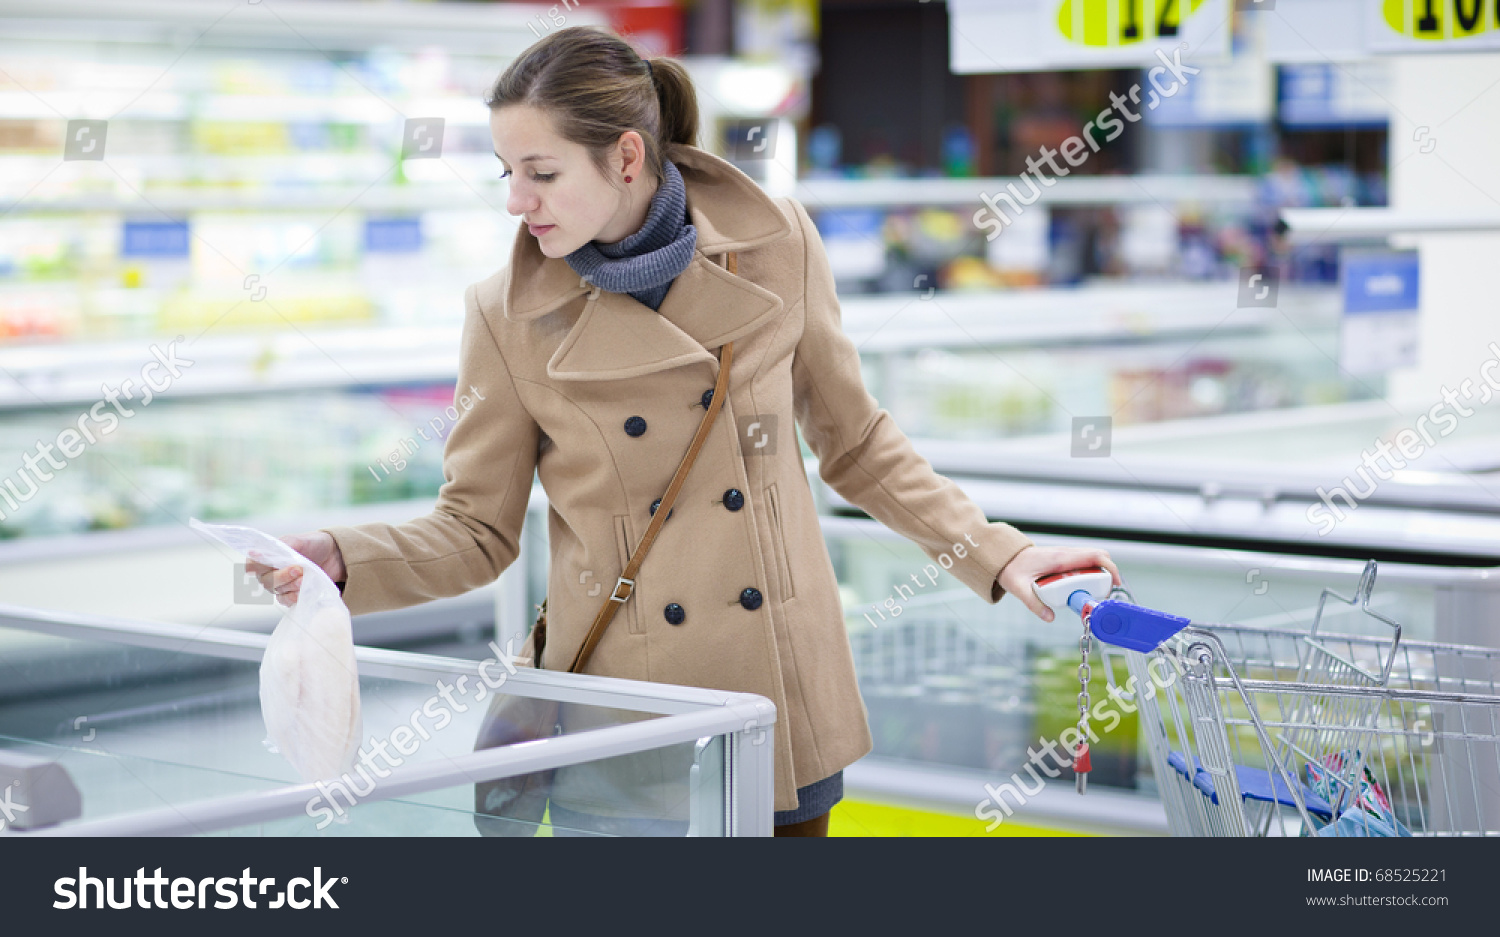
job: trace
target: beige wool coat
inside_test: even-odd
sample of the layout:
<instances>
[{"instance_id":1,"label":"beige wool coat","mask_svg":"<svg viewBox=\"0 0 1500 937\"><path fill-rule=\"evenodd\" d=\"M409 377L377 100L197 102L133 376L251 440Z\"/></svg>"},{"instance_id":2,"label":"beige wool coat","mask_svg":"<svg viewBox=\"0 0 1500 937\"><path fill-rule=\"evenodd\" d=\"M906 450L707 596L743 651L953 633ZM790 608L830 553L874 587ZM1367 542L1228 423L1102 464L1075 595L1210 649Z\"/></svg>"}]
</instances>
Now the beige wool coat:
<instances>
[{"instance_id":1,"label":"beige wool coat","mask_svg":"<svg viewBox=\"0 0 1500 937\"><path fill-rule=\"evenodd\" d=\"M638 578L634 592L618 611L587 668L593 674L760 694L775 702L776 810L794 809L797 789L839 771L872 750L872 739L857 682L836 581L794 432L794 422L818 460L820 476L837 492L937 560L947 552L952 574L991 605L1003 597L996 575L1030 540L1008 524L990 521L954 483L934 472L864 386L856 347L842 330L835 286L823 245L803 206L791 198L772 199L730 163L697 148L675 145L665 151L683 175L698 251L656 312L627 295L599 291L582 282L563 259L546 258L524 226L517 234L509 266L467 290L456 395L469 403L445 442L443 483L432 514L404 523L325 528L339 544L348 572L343 598L353 614L399 608L468 591L494 581L518 555L529 493L537 476L550 500L549 638L543 665L561 669L570 661L633 551L705 413L702 395L716 385L719 346L734 341L728 399ZM723 268L727 251L738 251L738 276Z\"/></svg>"}]
</instances>

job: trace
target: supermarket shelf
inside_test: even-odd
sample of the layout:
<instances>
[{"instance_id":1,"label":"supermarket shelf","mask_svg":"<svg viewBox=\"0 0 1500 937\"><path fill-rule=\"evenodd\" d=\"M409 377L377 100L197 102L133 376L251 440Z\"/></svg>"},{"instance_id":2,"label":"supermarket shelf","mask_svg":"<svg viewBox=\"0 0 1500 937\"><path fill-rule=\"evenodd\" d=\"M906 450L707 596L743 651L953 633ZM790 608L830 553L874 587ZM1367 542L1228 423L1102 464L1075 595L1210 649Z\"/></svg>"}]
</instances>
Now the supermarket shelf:
<instances>
[{"instance_id":1,"label":"supermarket shelf","mask_svg":"<svg viewBox=\"0 0 1500 937\"><path fill-rule=\"evenodd\" d=\"M177 357L193 362L171 386L155 396L166 399L332 387L451 381L456 379L461 326L350 328L191 338L177 346ZM141 386L141 368L153 361L152 344L163 347L172 337L141 338L129 341L85 344L27 344L0 349L0 410L71 404L90 404L101 399L103 383L117 388L123 380L134 380L137 388Z\"/></svg>"},{"instance_id":2,"label":"supermarket shelf","mask_svg":"<svg viewBox=\"0 0 1500 937\"><path fill-rule=\"evenodd\" d=\"M133 193L117 194L112 192L50 200L28 199L12 210L17 213L62 213L146 210L154 206L165 212L260 210L270 211L343 206L355 201L367 208L411 210L473 206L481 202L503 212L507 186L487 182L473 187L443 183L374 187L314 184L306 194L285 188L239 193L217 189L181 189L147 193L149 206ZM806 180L798 183L795 195L809 210L881 205L981 205L980 194L1001 191L1008 179L916 180ZM1251 203L1254 187L1247 179L1203 177L1139 177L1127 179L1097 178L1059 181L1057 187L1045 192L1045 205L1092 205L1199 201ZM483 156L464 152L464 157Z\"/></svg>"},{"instance_id":3,"label":"supermarket shelf","mask_svg":"<svg viewBox=\"0 0 1500 937\"><path fill-rule=\"evenodd\" d=\"M900 352L923 347L1037 345L1094 342L1127 342L1196 333L1227 334L1259 329L1283 314L1296 317L1299 322L1336 319L1339 310L1337 290L1329 287L1283 288L1276 308L1236 308L1237 284L1232 282L1164 284L1095 284L1073 289L1064 288L972 293L936 293L926 300L916 293L853 297L842 302L844 329L863 353Z\"/></svg>"},{"instance_id":4,"label":"supermarket shelf","mask_svg":"<svg viewBox=\"0 0 1500 937\"><path fill-rule=\"evenodd\" d=\"M1141 175L1056 178L1054 186L1043 188L1041 203L1050 206L1202 202L1220 204L1252 204L1258 182L1248 176ZM978 178L804 179L797 184L796 196L810 209L898 205L981 205L981 193L996 194L1013 182L1024 195L1031 189L1017 177Z\"/></svg>"},{"instance_id":5,"label":"supermarket shelf","mask_svg":"<svg viewBox=\"0 0 1500 937\"><path fill-rule=\"evenodd\" d=\"M258 191L237 191L223 189L148 191L142 195L107 192L50 200L26 199L8 212L13 215L72 214L92 212L179 215L201 212L282 212L348 210L412 213L448 209L482 209L504 213L509 186L501 184L467 185L425 184L381 187L308 184L306 193L286 186Z\"/></svg>"},{"instance_id":6,"label":"supermarket shelf","mask_svg":"<svg viewBox=\"0 0 1500 937\"><path fill-rule=\"evenodd\" d=\"M301 52L364 49L379 45L407 49L436 45L491 57L514 57L544 34L548 20L542 19L551 4L476 4L391 2L387 0L360 3L357 16L351 16L349 3L320 0L245 6L227 14L224 4L206 4L196 0L132 0L131 4L97 0L0 0L0 38L44 40L135 42L179 46L190 40L198 46L223 47L285 48ZM604 25L607 18L596 11L574 7L567 11L568 25Z\"/></svg>"},{"instance_id":7,"label":"supermarket shelf","mask_svg":"<svg viewBox=\"0 0 1500 937\"><path fill-rule=\"evenodd\" d=\"M1286 313L1304 322L1338 315L1334 289L1284 289L1279 309L1236 309L1234 283L1162 285L1107 284L1071 289L1048 289L994 293L940 293L925 301L914 294L851 297L842 303L843 328L864 354L896 353L927 348L1128 342L1205 333L1226 334L1263 329L1274 317ZM460 325L449 326L318 329L204 337L178 349L194 365L160 397L178 398L316 388L456 380ZM149 347L171 337L145 337L108 343L28 343L0 347L0 410L95 402L101 398L101 384L139 378L140 369L153 358Z\"/></svg>"},{"instance_id":8,"label":"supermarket shelf","mask_svg":"<svg viewBox=\"0 0 1500 937\"><path fill-rule=\"evenodd\" d=\"M1281 219L1286 225L1289 239L1295 243L1337 242L1383 238L1399 234L1500 232L1500 212L1492 209L1462 210L1447 209L1443 210L1382 208L1289 208L1281 210Z\"/></svg>"},{"instance_id":9,"label":"supermarket shelf","mask_svg":"<svg viewBox=\"0 0 1500 937\"><path fill-rule=\"evenodd\" d=\"M259 122L323 122L347 124L379 124L402 121L406 116L441 117L449 124L487 126L489 113L477 96L429 96L417 98L366 93L325 96L316 95L188 94L154 91L130 100L128 108L116 114L111 109L97 114L90 108L113 100L82 92L49 91L44 99L23 91L0 92L0 111L6 118L59 121L58 112L104 117L120 121L138 120L167 121L203 120Z\"/></svg>"}]
</instances>

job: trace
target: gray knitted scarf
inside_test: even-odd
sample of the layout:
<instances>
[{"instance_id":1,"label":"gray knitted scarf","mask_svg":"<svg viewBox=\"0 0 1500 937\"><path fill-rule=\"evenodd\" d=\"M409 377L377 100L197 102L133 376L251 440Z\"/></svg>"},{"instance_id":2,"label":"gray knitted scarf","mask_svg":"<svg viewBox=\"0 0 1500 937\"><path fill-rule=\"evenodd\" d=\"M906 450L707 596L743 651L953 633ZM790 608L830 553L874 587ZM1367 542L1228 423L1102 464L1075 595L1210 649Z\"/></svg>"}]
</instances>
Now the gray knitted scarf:
<instances>
[{"instance_id":1,"label":"gray knitted scarf","mask_svg":"<svg viewBox=\"0 0 1500 937\"><path fill-rule=\"evenodd\" d=\"M685 186L679 170L671 161L664 161L664 178L653 197L641 230L611 245L591 241L564 257L570 267L589 283L607 291L626 293L654 310L659 309L674 279L691 263L696 247L696 228L688 223Z\"/></svg>"}]
</instances>

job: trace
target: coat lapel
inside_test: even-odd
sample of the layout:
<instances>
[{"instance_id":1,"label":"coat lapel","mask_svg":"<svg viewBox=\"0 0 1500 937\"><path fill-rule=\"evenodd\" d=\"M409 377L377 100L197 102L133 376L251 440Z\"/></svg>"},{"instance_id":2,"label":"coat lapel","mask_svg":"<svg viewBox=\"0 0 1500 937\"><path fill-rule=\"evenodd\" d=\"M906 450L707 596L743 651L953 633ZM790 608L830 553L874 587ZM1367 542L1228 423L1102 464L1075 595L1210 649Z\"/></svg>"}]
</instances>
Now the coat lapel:
<instances>
[{"instance_id":1,"label":"coat lapel","mask_svg":"<svg viewBox=\"0 0 1500 937\"><path fill-rule=\"evenodd\" d=\"M599 291L590 295L581 314L548 363L547 374L553 379L583 381L625 379L698 361L715 362L714 356L662 316L627 295Z\"/></svg>"},{"instance_id":2,"label":"coat lapel","mask_svg":"<svg viewBox=\"0 0 1500 937\"><path fill-rule=\"evenodd\" d=\"M660 307L659 314L704 348L714 348L751 332L773 320L783 309L782 298L747 279L734 275L699 251L693 261L673 283Z\"/></svg>"},{"instance_id":3,"label":"coat lapel","mask_svg":"<svg viewBox=\"0 0 1500 937\"><path fill-rule=\"evenodd\" d=\"M598 291L591 293L579 318L548 363L547 374L554 379L583 381L625 379L701 361L717 365L717 359L709 350L751 332L775 318L783 309L781 298L758 285L731 274L699 252L672 284L658 312L624 294Z\"/></svg>"},{"instance_id":4,"label":"coat lapel","mask_svg":"<svg viewBox=\"0 0 1500 937\"><path fill-rule=\"evenodd\" d=\"M592 289L562 259L546 257L524 226L517 234L507 289L506 316L515 320L534 319L583 299L583 310L547 364L547 374L554 379L584 381L625 379L701 361L718 366L710 350L752 332L776 318L784 306L779 296L724 269L715 259L730 250L746 250L790 235L790 225L781 211L753 181L725 161L698 149L673 145L666 154L684 173L690 215L699 233L698 248L688 268L675 279L658 312L625 295Z\"/></svg>"}]
</instances>

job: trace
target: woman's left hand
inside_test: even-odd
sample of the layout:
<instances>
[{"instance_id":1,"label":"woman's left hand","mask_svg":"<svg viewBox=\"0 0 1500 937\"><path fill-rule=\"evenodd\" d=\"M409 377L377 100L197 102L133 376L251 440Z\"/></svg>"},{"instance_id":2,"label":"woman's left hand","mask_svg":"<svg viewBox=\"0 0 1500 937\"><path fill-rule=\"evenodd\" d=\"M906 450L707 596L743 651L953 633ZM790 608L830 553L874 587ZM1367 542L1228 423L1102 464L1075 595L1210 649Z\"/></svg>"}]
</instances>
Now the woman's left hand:
<instances>
[{"instance_id":1,"label":"woman's left hand","mask_svg":"<svg viewBox=\"0 0 1500 937\"><path fill-rule=\"evenodd\" d=\"M1015 596L1030 610L1045 622L1054 620L1054 613L1037 596L1032 586L1035 581L1048 575L1087 567L1100 566L1110 571L1115 585L1123 585L1120 573L1107 552L1101 549L1044 547L1028 546L1016 555L998 575L997 580L1005 591Z\"/></svg>"}]
</instances>

